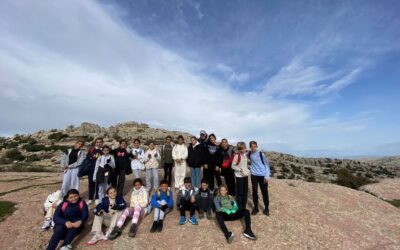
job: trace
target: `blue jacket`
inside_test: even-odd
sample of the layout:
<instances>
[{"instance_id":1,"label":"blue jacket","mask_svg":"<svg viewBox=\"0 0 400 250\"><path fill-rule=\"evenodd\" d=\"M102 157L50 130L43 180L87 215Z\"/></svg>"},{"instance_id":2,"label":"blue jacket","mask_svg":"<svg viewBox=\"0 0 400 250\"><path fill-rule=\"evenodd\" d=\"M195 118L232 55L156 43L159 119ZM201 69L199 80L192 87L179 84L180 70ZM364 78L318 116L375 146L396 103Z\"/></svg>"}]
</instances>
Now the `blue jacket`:
<instances>
[{"instance_id":1,"label":"blue jacket","mask_svg":"<svg viewBox=\"0 0 400 250\"><path fill-rule=\"evenodd\" d=\"M156 201L160 201L164 200L166 201L169 208L172 208L173 206L173 192L169 190L168 189L169 195L169 197L167 194L160 190L157 190L153 195L151 201L151 203L154 208L158 208L159 206L158 202ZM158 197L159 196L161 197Z\"/></svg>"},{"instance_id":2,"label":"blue jacket","mask_svg":"<svg viewBox=\"0 0 400 250\"><path fill-rule=\"evenodd\" d=\"M89 213L87 204L83 200L83 205L82 210L79 206L79 202L81 201L81 197L78 202L74 203L68 203L64 211L62 211L62 207L64 202L68 202L65 200L60 203L55 212L53 219L55 223L55 224L64 225L68 221L75 222L81 220L82 224L88 219Z\"/></svg>"},{"instance_id":3,"label":"blue jacket","mask_svg":"<svg viewBox=\"0 0 400 250\"><path fill-rule=\"evenodd\" d=\"M260 176L262 176L268 179L270 176L270 170L269 163L265 155L265 154L258 150L254 153L250 151L249 154L251 163L251 167L250 169L251 175ZM263 157L263 161L262 162L261 157ZM264 161L264 165L263 163Z\"/></svg>"},{"instance_id":4,"label":"blue jacket","mask_svg":"<svg viewBox=\"0 0 400 250\"><path fill-rule=\"evenodd\" d=\"M98 211L102 210L106 213L110 212L109 211L110 202L109 197L104 197L101 202L102 203L99 203L93 211L95 215ZM122 195L117 195L116 200L117 210L120 211L121 211L126 208L126 203Z\"/></svg>"}]
</instances>

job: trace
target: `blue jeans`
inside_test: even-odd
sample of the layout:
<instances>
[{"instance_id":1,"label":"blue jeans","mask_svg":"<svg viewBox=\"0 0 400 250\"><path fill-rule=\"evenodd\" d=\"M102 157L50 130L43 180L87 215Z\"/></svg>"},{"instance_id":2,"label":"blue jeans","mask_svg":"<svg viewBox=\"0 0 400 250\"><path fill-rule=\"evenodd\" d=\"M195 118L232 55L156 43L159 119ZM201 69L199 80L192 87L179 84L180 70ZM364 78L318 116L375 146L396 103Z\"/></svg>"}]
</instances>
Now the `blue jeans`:
<instances>
[{"instance_id":1,"label":"blue jeans","mask_svg":"<svg viewBox=\"0 0 400 250\"><path fill-rule=\"evenodd\" d=\"M190 170L191 168L191 175L192 183L193 187L200 187L200 176L201 168L199 167L195 168L191 167Z\"/></svg>"}]
</instances>

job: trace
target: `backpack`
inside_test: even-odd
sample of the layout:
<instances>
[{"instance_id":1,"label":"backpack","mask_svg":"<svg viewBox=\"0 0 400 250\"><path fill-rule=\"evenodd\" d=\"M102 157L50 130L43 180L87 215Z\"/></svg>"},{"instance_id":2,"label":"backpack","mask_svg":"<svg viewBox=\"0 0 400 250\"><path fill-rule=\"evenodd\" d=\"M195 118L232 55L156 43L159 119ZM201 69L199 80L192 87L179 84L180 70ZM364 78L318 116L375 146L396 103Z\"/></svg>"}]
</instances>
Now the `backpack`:
<instances>
[{"instance_id":1,"label":"backpack","mask_svg":"<svg viewBox=\"0 0 400 250\"><path fill-rule=\"evenodd\" d=\"M161 194L161 192L158 188L157 193L157 200L160 200ZM168 199L170 196L170 192L172 192L168 189L167 194Z\"/></svg>"},{"instance_id":2,"label":"backpack","mask_svg":"<svg viewBox=\"0 0 400 250\"><path fill-rule=\"evenodd\" d=\"M261 161L264 166L265 166L265 164L262 153L261 151L259 152ZM251 158L250 159L251 151L249 151L248 156L250 160Z\"/></svg>"},{"instance_id":3,"label":"backpack","mask_svg":"<svg viewBox=\"0 0 400 250\"><path fill-rule=\"evenodd\" d=\"M64 213L68 204L68 202L64 201L63 202L61 208L62 213ZM79 202L79 207L81 212L82 212L84 204L82 203L85 201L81 200Z\"/></svg>"},{"instance_id":4,"label":"backpack","mask_svg":"<svg viewBox=\"0 0 400 250\"><path fill-rule=\"evenodd\" d=\"M233 149L230 147L228 150L228 155L230 152L231 157L230 155L229 159L224 159L221 165L222 168L225 169L229 168L231 165L233 161L234 154L233 153Z\"/></svg>"},{"instance_id":5,"label":"backpack","mask_svg":"<svg viewBox=\"0 0 400 250\"><path fill-rule=\"evenodd\" d=\"M240 165L239 164L241 161L241 154L240 153L236 153L234 154L233 154L231 158L232 158L232 163L233 161L233 159L236 154L238 156L237 160L236 165Z\"/></svg>"}]
</instances>

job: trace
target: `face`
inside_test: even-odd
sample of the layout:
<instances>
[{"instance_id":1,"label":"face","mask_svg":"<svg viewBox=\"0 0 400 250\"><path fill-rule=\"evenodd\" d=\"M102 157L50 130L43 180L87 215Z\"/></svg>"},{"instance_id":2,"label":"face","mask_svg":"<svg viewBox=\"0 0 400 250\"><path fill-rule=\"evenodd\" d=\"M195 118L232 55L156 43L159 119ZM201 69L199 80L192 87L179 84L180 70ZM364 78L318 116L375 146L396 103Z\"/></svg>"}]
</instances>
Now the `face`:
<instances>
[{"instance_id":1,"label":"face","mask_svg":"<svg viewBox=\"0 0 400 250\"><path fill-rule=\"evenodd\" d=\"M191 183L184 183L185 188L188 189L191 187Z\"/></svg>"},{"instance_id":2,"label":"face","mask_svg":"<svg viewBox=\"0 0 400 250\"><path fill-rule=\"evenodd\" d=\"M191 138L191 141L192 145L196 145L197 141L195 138Z\"/></svg>"},{"instance_id":3,"label":"face","mask_svg":"<svg viewBox=\"0 0 400 250\"><path fill-rule=\"evenodd\" d=\"M127 143L124 141L120 143L120 147L123 149L125 149L127 147Z\"/></svg>"},{"instance_id":4,"label":"face","mask_svg":"<svg viewBox=\"0 0 400 250\"><path fill-rule=\"evenodd\" d=\"M179 144L183 144L184 142L185 141L181 138L179 138L178 141Z\"/></svg>"},{"instance_id":5,"label":"face","mask_svg":"<svg viewBox=\"0 0 400 250\"><path fill-rule=\"evenodd\" d=\"M137 148L139 148L140 144L138 141L135 141L134 143L134 147Z\"/></svg>"},{"instance_id":6,"label":"face","mask_svg":"<svg viewBox=\"0 0 400 250\"><path fill-rule=\"evenodd\" d=\"M76 142L75 147L75 149L79 149L83 146L83 142Z\"/></svg>"},{"instance_id":7,"label":"face","mask_svg":"<svg viewBox=\"0 0 400 250\"><path fill-rule=\"evenodd\" d=\"M104 148L103 150L103 154L108 155L110 151L109 148Z\"/></svg>"},{"instance_id":8,"label":"face","mask_svg":"<svg viewBox=\"0 0 400 250\"><path fill-rule=\"evenodd\" d=\"M96 140L95 145L95 147L100 148L103 146L103 141L101 140Z\"/></svg>"},{"instance_id":9,"label":"face","mask_svg":"<svg viewBox=\"0 0 400 250\"><path fill-rule=\"evenodd\" d=\"M79 198L79 195L77 194L69 194L67 198L67 201L70 203L74 203L78 202Z\"/></svg>"},{"instance_id":10,"label":"face","mask_svg":"<svg viewBox=\"0 0 400 250\"><path fill-rule=\"evenodd\" d=\"M113 189L110 189L108 193L108 197L112 199L115 199L117 195L116 189L112 188Z\"/></svg>"},{"instance_id":11,"label":"face","mask_svg":"<svg viewBox=\"0 0 400 250\"><path fill-rule=\"evenodd\" d=\"M137 182L134 184L134 188L137 190L139 190L142 186L143 185L139 182Z\"/></svg>"},{"instance_id":12,"label":"face","mask_svg":"<svg viewBox=\"0 0 400 250\"><path fill-rule=\"evenodd\" d=\"M215 143L216 139L216 138L212 136L209 138L211 143Z\"/></svg>"},{"instance_id":13,"label":"face","mask_svg":"<svg viewBox=\"0 0 400 250\"><path fill-rule=\"evenodd\" d=\"M202 183L201 186L202 189L204 190L208 189L208 184L206 183Z\"/></svg>"},{"instance_id":14,"label":"face","mask_svg":"<svg viewBox=\"0 0 400 250\"><path fill-rule=\"evenodd\" d=\"M169 144L171 143L171 138L167 137L169 138L166 138L166 143Z\"/></svg>"},{"instance_id":15,"label":"face","mask_svg":"<svg viewBox=\"0 0 400 250\"><path fill-rule=\"evenodd\" d=\"M246 148L244 147L244 148L238 151L241 153L246 153Z\"/></svg>"},{"instance_id":16,"label":"face","mask_svg":"<svg viewBox=\"0 0 400 250\"><path fill-rule=\"evenodd\" d=\"M155 146L152 142L151 144L150 142L149 147L152 151L153 150Z\"/></svg>"},{"instance_id":17,"label":"face","mask_svg":"<svg viewBox=\"0 0 400 250\"><path fill-rule=\"evenodd\" d=\"M228 147L228 142L226 140L222 140L221 143L221 147L226 148Z\"/></svg>"},{"instance_id":18,"label":"face","mask_svg":"<svg viewBox=\"0 0 400 250\"><path fill-rule=\"evenodd\" d=\"M203 140L207 139L206 138L206 134L200 134L200 138Z\"/></svg>"},{"instance_id":19,"label":"face","mask_svg":"<svg viewBox=\"0 0 400 250\"><path fill-rule=\"evenodd\" d=\"M223 196L227 195L227 189L225 187L221 187L220 190L220 194Z\"/></svg>"},{"instance_id":20,"label":"face","mask_svg":"<svg viewBox=\"0 0 400 250\"><path fill-rule=\"evenodd\" d=\"M161 191L166 192L167 192L168 188L168 184L162 184L160 187Z\"/></svg>"},{"instance_id":21,"label":"face","mask_svg":"<svg viewBox=\"0 0 400 250\"><path fill-rule=\"evenodd\" d=\"M251 144L250 148L252 152L255 152L257 149L257 145L255 144Z\"/></svg>"}]
</instances>

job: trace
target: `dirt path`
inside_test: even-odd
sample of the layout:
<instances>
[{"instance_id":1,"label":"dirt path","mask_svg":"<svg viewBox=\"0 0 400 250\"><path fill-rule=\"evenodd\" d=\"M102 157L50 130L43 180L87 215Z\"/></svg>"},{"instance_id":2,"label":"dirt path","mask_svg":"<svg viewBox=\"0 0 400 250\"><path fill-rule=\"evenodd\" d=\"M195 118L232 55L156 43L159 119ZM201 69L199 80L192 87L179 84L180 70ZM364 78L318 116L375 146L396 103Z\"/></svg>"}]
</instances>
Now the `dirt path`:
<instances>
[{"instance_id":1,"label":"dirt path","mask_svg":"<svg viewBox=\"0 0 400 250\"><path fill-rule=\"evenodd\" d=\"M271 216L267 217L261 214L252 217L253 230L258 237L258 241L251 241L241 237L242 227L241 222L237 221L227 223L228 228L234 232L235 236L233 243L229 246L214 221L201 220L198 226L187 224L183 226L178 225L179 213L175 210L166 217L163 233L149 234L152 221L152 214L144 219L140 225L136 238L132 239L127 236L129 225L125 229L122 236L115 241L100 242L95 246L87 246L83 243L90 239L89 226L75 243L77 249L242 249L396 249L400 249L400 209L394 207L378 198L366 193L330 184L309 183L300 181L278 180L274 179L270 181ZM0 180L0 199L17 202L17 211L0 224L0 249L45 249L52 232L39 233L43 217L40 212L42 204L47 195L60 187L61 174L41 173L2 173ZM127 201L133 177L129 175L126 185ZM86 196L87 180L83 180L81 184L82 194ZM252 202L248 201L248 207L252 209Z\"/></svg>"}]
</instances>

